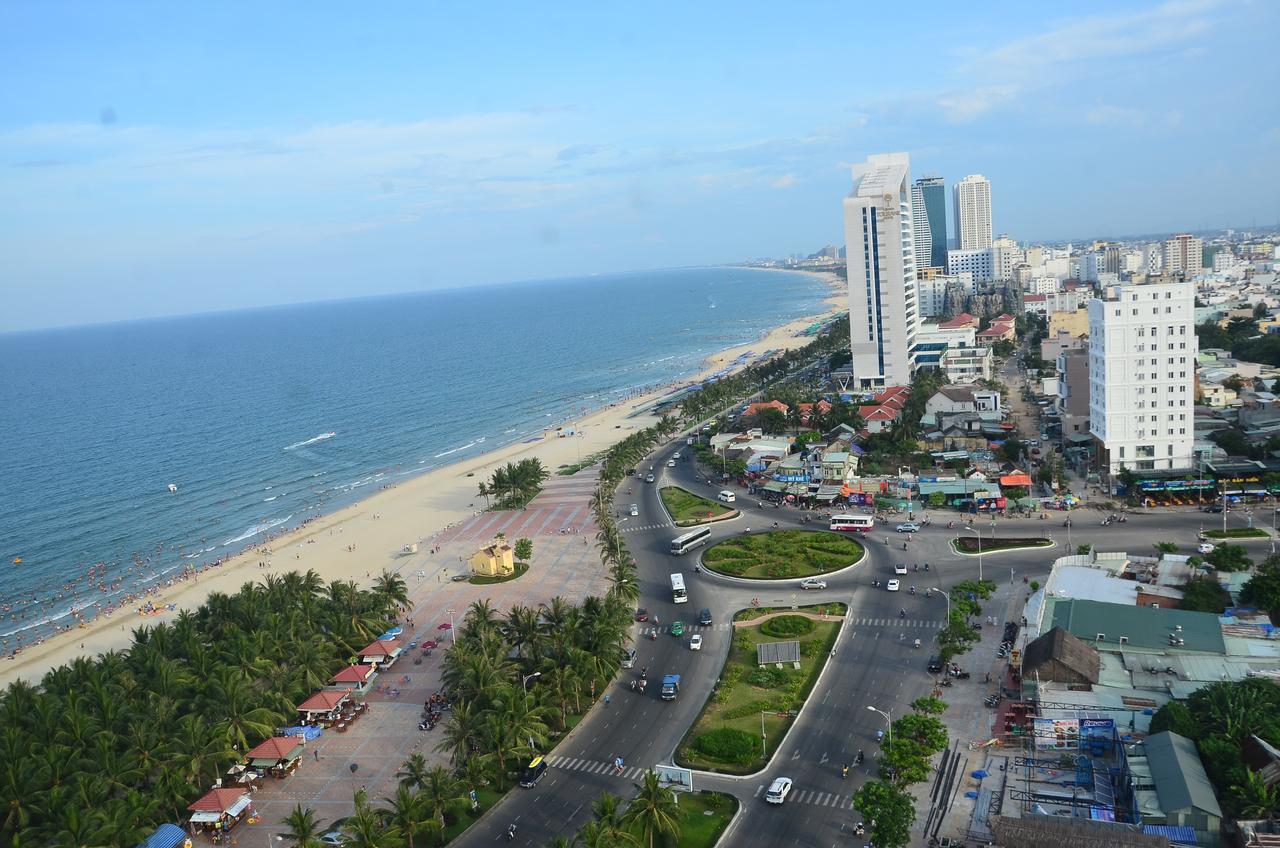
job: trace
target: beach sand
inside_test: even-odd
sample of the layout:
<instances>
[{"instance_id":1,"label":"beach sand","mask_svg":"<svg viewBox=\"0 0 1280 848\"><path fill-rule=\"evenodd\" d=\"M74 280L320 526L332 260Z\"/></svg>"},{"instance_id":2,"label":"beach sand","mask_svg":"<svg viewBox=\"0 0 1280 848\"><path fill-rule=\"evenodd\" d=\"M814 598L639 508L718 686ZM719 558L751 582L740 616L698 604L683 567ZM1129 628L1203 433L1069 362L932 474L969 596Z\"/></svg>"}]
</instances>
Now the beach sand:
<instances>
[{"instance_id":1,"label":"beach sand","mask_svg":"<svg viewBox=\"0 0 1280 848\"><path fill-rule=\"evenodd\" d=\"M820 274L832 285L831 311L800 318L776 328L757 341L719 352L708 358L699 374L662 389L599 410L564 425L578 435L558 438L553 428L536 442L516 443L406 480L244 552L190 579L179 581L144 598L158 608L173 604L178 609L197 609L212 592L235 594L244 583L263 579L268 573L314 570L326 581L349 578L366 587L384 570L399 571L409 566L403 547L416 543L426 550L436 535L486 507L476 488L500 465L528 457L538 458L552 472L604 450L633 431L647 427L656 420L649 408L676 387L724 369L742 354L795 349L812 340L798 334L814 322L832 318L843 306L842 283L834 274ZM36 683L47 671L79 657L128 648L134 628L174 619L176 611L143 618L137 611L143 599L123 609L25 648L14 659L0 658L0 687L18 679Z\"/></svg>"}]
</instances>

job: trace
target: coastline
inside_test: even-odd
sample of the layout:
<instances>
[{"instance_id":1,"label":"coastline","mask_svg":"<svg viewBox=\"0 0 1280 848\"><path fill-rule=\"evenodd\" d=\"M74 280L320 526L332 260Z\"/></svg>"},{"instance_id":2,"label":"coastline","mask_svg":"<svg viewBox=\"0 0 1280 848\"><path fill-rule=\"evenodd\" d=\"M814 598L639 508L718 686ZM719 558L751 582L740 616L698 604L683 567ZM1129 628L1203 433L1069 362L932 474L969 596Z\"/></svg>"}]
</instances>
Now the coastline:
<instances>
[{"instance_id":1,"label":"coastline","mask_svg":"<svg viewBox=\"0 0 1280 848\"><path fill-rule=\"evenodd\" d=\"M512 443L405 479L346 506L308 520L265 541L183 577L158 586L117 609L64 632L52 634L0 659L0 687L16 680L37 683L47 671L82 657L128 648L134 628L155 620L172 621L180 610L198 608L213 592L234 593L246 582L289 571L315 570L323 580L351 579L363 585L385 569L402 574L428 553L405 556L402 549L413 543L426 550L437 535L485 508L476 488L499 465L531 457L540 459L551 473L593 455L655 420L652 407L681 387L718 373L738 371L776 352L804 346L812 337L800 334L815 322L826 322L840 313L839 278L828 273L799 271L824 277L832 288L825 312L800 317L773 329L752 342L721 350L703 360L699 371L622 402L618 402L563 421L577 435L557 438L553 425L539 439ZM161 611L144 617L137 610L145 604Z\"/></svg>"}]
</instances>

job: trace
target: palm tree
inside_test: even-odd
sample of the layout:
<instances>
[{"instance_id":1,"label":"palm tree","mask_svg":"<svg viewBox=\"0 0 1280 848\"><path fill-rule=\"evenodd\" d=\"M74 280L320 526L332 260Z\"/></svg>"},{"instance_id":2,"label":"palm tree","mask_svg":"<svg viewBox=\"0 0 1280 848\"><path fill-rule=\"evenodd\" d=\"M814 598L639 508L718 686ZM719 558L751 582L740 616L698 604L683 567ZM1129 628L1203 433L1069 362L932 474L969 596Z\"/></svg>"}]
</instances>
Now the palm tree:
<instances>
[{"instance_id":1,"label":"palm tree","mask_svg":"<svg viewBox=\"0 0 1280 848\"><path fill-rule=\"evenodd\" d=\"M396 848L402 834L399 827L383 821L383 816L369 804L365 790L357 790L354 795L355 811L342 826L343 844L349 848Z\"/></svg>"},{"instance_id":2,"label":"palm tree","mask_svg":"<svg viewBox=\"0 0 1280 848\"><path fill-rule=\"evenodd\" d=\"M390 798L384 798L387 804L385 812L387 822L396 827L405 835L409 848L414 848L414 836L423 833L439 833L443 831L443 821L437 821L430 813L421 795L413 792L403 784L398 787L394 796Z\"/></svg>"},{"instance_id":3,"label":"palm tree","mask_svg":"<svg viewBox=\"0 0 1280 848\"><path fill-rule=\"evenodd\" d=\"M429 769L423 754L415 751L403 764L396 776L401 786L411 789L419 789L424 786Z\"/></svg>"},{"instance_id":4,"label":"palm tree","mask_svg":"<svg viewBox=\"0 0 1280 848\"><path fill-rule=\"evenodd\" d=\"M657 774L651 770L644 773L643 783L637 787L639 791L628 807L622 819L629 826L638 825L648 842L649 848L653 848L656 836L661 833L669 834L678 839L680 832L680 812L674 794L671 790L660 785Z\"/></svg>"},{"instance_id":5,"label":"palm tree","mask_svg":"<svg viewBox=\"0 0 1280 848\"><path fill-rule=\"evenodd\" d=\"M449 806L467 797L461 785L444 767L437 766L428 772L419 796L425 808L436 820L442 830L445 825L444 813Z\"/></svg>"},{"instance_id":6,"label":"palm tree","mask_svg":"<svg viewBox=\"0 0 1280 848\"><path fill-rule=\"evenodd\" d=\"M292 811L284 820L287 829L284 837L292 841L293 848L323 848L320 838L324 833L326 829L319 821L314 811L309 808L303 808L300 804L296 804Z\"/></svg>"},{"instance_id":7,"label":"palm tree","mask_svg":"<svg viewBox=\"0 0 1280 848\"><path fill-rule=\"evenodd\" d=\"M1245 769L1242 781L1231 786L1229 796L1242 818L1251 819L1272 818L1280 805L1280 788L1266 783L1259 772Z\"/></svg>"},{"instance_id":8,"label":"palm tree","mask_svg":"<svg viewBox=\"0 0 1280 848\"><path fill-rule=\"evenodd\" d=\"M591 804L596 823L600 826L603 836L607 837L610 845L638 845L638 840L628 830L627 826L624 822L621 807L621 799L609 792L605 792Z\"/></svg>"},{"instance_id":9,"label":"palm tree","mask_svg":"<svg viewBox=\"0 0 1280 848\"><path fill-rule=\"evenodd\" d=\"M409 607L410 601L405 581L397 574L388 570L384 570L374 581L373 592L383 603L387 611L391 611Z\"/></svg>"},{"instance_id":10,"label":"palm tree","mask_svg":"<svg viewBox=\"0 0 1280 848\"><path fill-rule=\"evenodd\" d=\"M484 481L480 481L478 485L478 490L477 494L485 498L486 504L486 508L488 508L490 504L490 500L491 492L488 485Z\"/></svg>"},{"instance_id":11,"label":"palm tree","mask_svg":"<svg viewBox=\"0 0 1280 848\"><path fill-rule=\"evenodd\" d=\"M509 610L504 628L504 634L507 640L515 650L518 657L526 659L533 655L537 644L542 636L542 632L539 611L519 604Z\"/></svg>"}]
</instances>

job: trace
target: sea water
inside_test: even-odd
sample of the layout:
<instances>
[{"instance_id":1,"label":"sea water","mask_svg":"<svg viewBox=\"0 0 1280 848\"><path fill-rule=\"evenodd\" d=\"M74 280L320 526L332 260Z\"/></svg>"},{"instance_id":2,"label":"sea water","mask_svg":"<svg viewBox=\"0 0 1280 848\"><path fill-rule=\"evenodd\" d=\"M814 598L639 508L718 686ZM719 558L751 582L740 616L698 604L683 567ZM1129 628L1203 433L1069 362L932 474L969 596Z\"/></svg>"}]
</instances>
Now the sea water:
<instances>
[{"instance_id":1,"label":"sea water","mask_svg":"<svg viewBox=\"0 0 1280 848\"><path fill-rule=\"evenodd\" d=\"M774 325L823 310L826 283L810 275L728 268L701 268L513 284L16 334L0 336L0 637L8 648L73 621L69 613L163 580L177 571L229 555L315 515L334 510L405 477L518 441L534 439L583 413L691 374L714 352L752 341Z\"/></svg>"}]
</instances>

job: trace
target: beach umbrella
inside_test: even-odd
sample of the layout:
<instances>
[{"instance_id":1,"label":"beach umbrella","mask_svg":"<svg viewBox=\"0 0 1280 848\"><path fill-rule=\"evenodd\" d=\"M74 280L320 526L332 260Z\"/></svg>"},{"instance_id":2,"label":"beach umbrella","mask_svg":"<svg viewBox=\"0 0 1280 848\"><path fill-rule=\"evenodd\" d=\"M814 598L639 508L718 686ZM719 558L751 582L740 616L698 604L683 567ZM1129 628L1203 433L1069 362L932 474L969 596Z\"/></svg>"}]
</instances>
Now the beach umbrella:
<instances>
[{"instance_id":1,"label":"beach umbrella","mask_svg":"<svg viewBox=\"0 0 1280 848\"><path fill-rule=\"evenodd\" d=\"M403 632L403 627L394 627L387 630L380 638L384 640L396 637Z\"/></svg>"},{"instance_id":2,"label":"beach umbrella","mask_svg":"<svg viewBox=\"0 0 1280 848\"><path fill-rule=\"evenodd\" d=\"M988 776L988 772L984 770L980 769L972 772L971 775L973 777L980 780Z\"/></svg>"}]
</instances>

